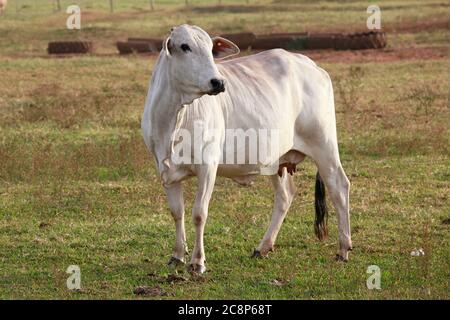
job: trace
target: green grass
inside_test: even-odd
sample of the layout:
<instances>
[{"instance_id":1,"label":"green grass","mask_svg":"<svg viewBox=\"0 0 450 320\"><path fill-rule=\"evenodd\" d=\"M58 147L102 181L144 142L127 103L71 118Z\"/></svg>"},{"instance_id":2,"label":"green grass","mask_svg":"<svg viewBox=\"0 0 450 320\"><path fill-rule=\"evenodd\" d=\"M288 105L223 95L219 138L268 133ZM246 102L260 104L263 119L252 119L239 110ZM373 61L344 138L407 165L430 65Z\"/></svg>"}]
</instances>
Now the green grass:
<instances>
[{"instance_id":1,"label":"green grass","mask_svg":"<svg viewBox=\"0 0 450 320\"><path fill-rule=\"evenodd\" d=\"M140 120L154 58L89 56L64 59L42 58L47 40L66 38L69 33L63 30L64 14L48 14L46 7L34 12L29 8L14 12L14 1L10 1L10 11L0 18L0 32L8 40L0 42L0 299L68 299L109 298L134 299L133 289L138 286L159 286L170 295L166 299L209 299L213 298L244 299L449 299L450 230L441 221L449 218L450 160L450 112L450 60L415 60L384 63L318 63L329 72L335 84L338 131L342 162L352 184L350 196L354 249L347 264L333 261L337 248L337 225L334 210L329 214L330 238L323 243L316 241L313 231L314 164L308 159L301 165L295 179L298 193L280 233L275 250L267 259L256 260L248 258L269 225L273 193L266 178L260 177L252 188L241 187L229 180L218 178L204 235L208 272L202 279L188 278L186 282L168 283L164 278L172 271L166 267L174 242L174 227L153 161L140 137ZM163 35L172 24L191 21L216 32L245 30L268 31L289 31L313 28L330 30L347 9L367 5L365 1L347 1L340 7L334 2L259 1L251 6L268 4L265 10L236 13L223 10L218 16L185 8L180 0L177 5L166 5L154 13L131 8L130 1L121 1L118 12L111 16L104 8L93 7L92 26L80 35L95 39L101 34L105 53L118 36ZM395 23L398 14L405 21L446 14L450 8L430 1L419 10L405 8L416 1L385 1L387 23ZM406 47L414 45L447 46L445 32L435 29L423 44L419 41L424 33L401 33L392 38L392 47ZM74 293L66 288L68 265L80 265L83 291ZM366 289L367 267L373 263L382 268L381 290ZM188 218L195 194L195 178L186 182L186 201ZM345 29L366 14L351 9L347 20L337 27ZM186 222L188 241L192 249L194 234L189 217ZM410 251L424 248L425 257L411 257ZM281 11L290 5L298 11ZM284 285L273 285L277 279Z\"/></svg>"},{"instance_id":2,"label":"green grass","mask_svg":"<svg viewBox=\"0 0 450 320\"><path fill-rule=\"evenodd\" d=\"M364 76L358 104L351 112L338 102L338 126L343 164L352 183L351 201L354 249L349 264L340 264L331 260L338 244L335 214L329 220L331 238L320 244L313 235L313 187L315 170L310 160L304 163L297 177L298 195L282 228L276 250L269 259L251 260L249 255L262 236L269 222L272 198L269 181L261 177L253 188L241 188L229 180L219 179L212 201L205 237L209 271L204 280L167 284L151 274L162 277L170 271L165 266L173 245L174 228L153 163L146 151L139 132L139 121L151 66L146 60L137 58L86 58L60 60L41 59L0 61L0 72L10 80L1 88L0 171L0 224L1 298L134 298L133 288L139 285L160 286L174 298L448 298L449 263L448 226L440 224L448 216L449 168L448 100L449 84L447 76L450 65L449 61L405 62L385 64L362 64ZM80 265L82 274L82 293L70 293L65 286L65 269L72 264ZM407 95L427 85L435 97L425 116ZM382 291L371 291L365 288L366 270L371 263L380 266L382 273ZM343 64L324 64L332 76L345 75L350 66ZM195 180L187 182L188 213L194 196ZM409 252L418 247L424 248L426 257L412 258ZM53 112L59 108L73 111L69 125L63 112ZM188 238L192 247L193 228L187 219ZM39 108L41 117L26 116L32 108ZM281 287L270 284L276 278L287 284ZM63 76L57 74L59 70L66 70ZM32 81L38 73L40 81ZM18 88L17 83L28 84Z\"/></svg>"}]
</instances>

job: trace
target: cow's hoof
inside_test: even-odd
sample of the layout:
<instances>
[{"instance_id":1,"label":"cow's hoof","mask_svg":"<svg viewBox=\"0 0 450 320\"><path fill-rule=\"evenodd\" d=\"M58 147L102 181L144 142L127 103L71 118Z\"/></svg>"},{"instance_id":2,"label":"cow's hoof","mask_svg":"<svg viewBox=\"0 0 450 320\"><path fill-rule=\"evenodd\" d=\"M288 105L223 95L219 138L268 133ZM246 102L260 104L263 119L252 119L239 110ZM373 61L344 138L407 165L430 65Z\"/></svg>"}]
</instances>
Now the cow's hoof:
<instances>
[{"instance_id":1,"label":"cow's hoof","mask_svg":"<svg viewBox=\"0 0 450 320\"><path fill-rule=\"evenodd\" d=\"M264 257L261 253L260 251L255 249L252 255L251 254L251 258L262 258Z\"/></svg>"},{"instance_id":2,"label":"cow's hoof","mask_svg":"<svg viewBox=\"0 0 450 320\"><path fill-rule=\"evenodd\" d=\"M335 260L341 262L348 262L348 256L347 258L342 256L343 255L337 254L336 255Z\"/></svg>"},{"instance_id":3,"label":"cow's hoof","mask_svg":"<svg viewBox=\"0 0 450 320\"><path fill-rule=\"evenodd\" d=\"M173 267L177 267L186 265L184 264L186 263L182 260L178 258L172 256L169 261L167 265Z\"/></svg>"},{"instance_id":4,"label":"cow's hoof","mask_svg":"<svg viewBox=\"0 0 450 320\"><path fill-rule=\"evenodd\" d=\"M255 249L251 257L254 258L264 258L268 257L269 252L273 252L275 247L271 246L263 250L261 250Z\"/></svg>"},{"instance_id":5,"label":"cow's hoof","mask_svg":"<svg viewBox=\"0 0 450 320\"><path fill-rule=\"evenodd\" d=\"M253 258L258 259L263 258L267 258L268 252L264 254L264 253L260 251L255 249L253 252L252 257ZM268 250L271 251L273 250Z\"/></svg>"},{"instance_id":6,"label":"cow's hoof","mask_svg":"<svg viewBox=\"0 0 450 320\"><path fill-rule=\"evenodd\" d=\"M251 258L262 258L262 256L260 252L261 251L259 251L255 249L253 252L253 255L252 253Z\"/></svg>"},{"instance_id":7,"label":"cow's hoof","mask_svg":"<svg viewBox=\"0 0 450 320\"><path fill-rule=\"evenodd\" d=\"M192 264L192 263L188 265L187 270L189 273L194 274L202 274L206 271L206 267L202 265L196 264Z\"/></svg>"}]
</instances>

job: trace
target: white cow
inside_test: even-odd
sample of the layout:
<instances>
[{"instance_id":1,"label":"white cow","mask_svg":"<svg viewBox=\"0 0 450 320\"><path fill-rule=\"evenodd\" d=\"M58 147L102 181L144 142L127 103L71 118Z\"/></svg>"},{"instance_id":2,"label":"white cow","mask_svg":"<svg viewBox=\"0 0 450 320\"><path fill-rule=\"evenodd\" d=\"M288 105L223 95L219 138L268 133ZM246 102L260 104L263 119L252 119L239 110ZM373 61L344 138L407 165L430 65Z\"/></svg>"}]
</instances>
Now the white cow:
<instances>
[{"instance_id":1,"label":"white cow","mask_svg":"<svg viewBox=\"0 0 450 320\"><path fill-rule=\"evenodd\" d=\"M6 8L7 2L7 0L0 0L0 15L2 15Z\"/></svg>"},{"instance_id":2,"label":"white cow","mask_svg":"<svg viewBox=\"0 0 450 320\"><path fill-rule=\"evenodd\" d=\"M228 40L218 37L212 38L198 26L182 25L172 29L170 36L164 41L163 48L155 65L145 106L142 122L143 137L148 148L154 155L176 227L176 244L169 264L184 263L187 250L184 223L185 209L181 182L188 177L198 176L198 188L192 213L196 236L191 262L188 267L189 272L203 273L205 269L205 259L203 237L208 208L217 175L229 177L242 184L248 184L259 174L268 172L275 192L275 197L271 223L261 242L255 250L253 256L265 256L272 250L279 230L296 192L292 176L296 165L308 156L314 160L318 168L316 179L316 213L315 230L320 240L327 236L326 220L325 185L329 189L331 198L337 212L340 248L337 259L348 261L348 251L352 249L349 216L349 182L341 165L338 150L333 92L331 80L327 73L306 56L277 49L217 63L213 60L239 54L237 46ZM273 144L278 144L277 153L270 158L270 163L276 164L276 170L268 170L262 162L252 163L231 163L222 161L226 153L226 132L230 129L255 130L260 133L262 129L278 130L278 139L271 138ZM206 129L214 129L215 135L206 143L201 144L203 162L190 155L191 162L174 162L174 150L180 142L175 136L182 129L192 132L195 123L200 121Z\"/></svg>"}]
</instances>

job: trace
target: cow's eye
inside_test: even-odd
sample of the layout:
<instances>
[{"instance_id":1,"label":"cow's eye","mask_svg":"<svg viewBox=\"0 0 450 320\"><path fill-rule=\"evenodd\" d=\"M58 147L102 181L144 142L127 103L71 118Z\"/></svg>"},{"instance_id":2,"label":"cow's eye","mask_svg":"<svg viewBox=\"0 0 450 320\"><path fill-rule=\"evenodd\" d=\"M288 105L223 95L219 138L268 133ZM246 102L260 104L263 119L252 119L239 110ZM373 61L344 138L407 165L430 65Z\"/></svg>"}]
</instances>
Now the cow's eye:
<instances>
[{"instance_id":1,"label":"cow's eye","mask_svg":"<svg viewBox=\"0 0 450 320\"><path fill-rule=\"evenodd\" d=\"M180 48L184 51L183 52L191 51L191 47L190 49L189 45L185 44L182 44Z\"/></svg>"}]
</instances>

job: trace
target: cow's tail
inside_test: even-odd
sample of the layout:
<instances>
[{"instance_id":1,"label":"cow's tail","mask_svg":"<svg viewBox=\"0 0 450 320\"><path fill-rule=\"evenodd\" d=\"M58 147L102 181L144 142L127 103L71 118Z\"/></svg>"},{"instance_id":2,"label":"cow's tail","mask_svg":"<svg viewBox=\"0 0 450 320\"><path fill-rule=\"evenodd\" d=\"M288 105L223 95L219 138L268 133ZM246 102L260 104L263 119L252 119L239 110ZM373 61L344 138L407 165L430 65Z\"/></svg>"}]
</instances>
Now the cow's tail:
<instances>
[{"instance_id":1,"label":"cow's tail","mask_svg":"<svg viewBox=\"0 0 450 320\"><path fill-rule=\"evenodd\" d=\"M320 240L325 240L328 234L327 226L328 213L326 201L326 197L325 186L323 181L318 171L316 175L315 192L315 221L314 225L315 233Z\"/></svg>"}]
</instances>

